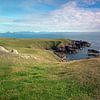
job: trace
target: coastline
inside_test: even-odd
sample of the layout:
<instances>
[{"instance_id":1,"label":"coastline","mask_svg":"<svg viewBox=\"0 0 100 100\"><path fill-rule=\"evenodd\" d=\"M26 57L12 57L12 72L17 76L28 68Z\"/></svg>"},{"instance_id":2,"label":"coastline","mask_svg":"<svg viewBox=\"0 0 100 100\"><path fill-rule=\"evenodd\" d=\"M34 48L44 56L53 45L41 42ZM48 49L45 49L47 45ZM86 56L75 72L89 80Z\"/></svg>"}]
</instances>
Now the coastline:
<instances>
[{"instance_id":1,"label":"coastline","mask_svg":"<svg viewBox=\"0 0 100 100\"><path fill-rule=\"evenodd\" d=\"M89 42L80 40L76 40L62 39L54 39L44 38L46 39L41 38L37 39L31 38L32 39L28 38L27 39L25 38L19 38L21 39L15 38L0 38L0 41L2 41L0 44L0 46L3 46L9 48L9 42L10 44L10 45L16 47L12 49L21 48L21 47L17 45L20 45L20 42L22 42L22 45L25 46L25 44L23 42L27 43L27 46L24 48L30 49L28 50L32 49L30 50L34 49L32 48L37 49L51 51L52 51L54 55L58 56L61 60L61 61L70 61L72 58L72 60L76 60L85 59L93 58L96 56L91 55L93 56L87 56L88 52L89 47L90 49L91 44ZM83 55L81 54L84 53L84 50L86 47L85 54ZM78 55L79 56L80 54L80 59L79 57L78 59L76 55ZM69 60L68 60L68 56L69 57L72 56ZM5 42L6 40L8 43L8 44ZM76 57L76 58L74 58L74 54ZM3 41L4 45L2 43ZM82 53L80 53L81 51ZM5 45L6 44L8 45ZM14 45L15 43L15 46ZM35 47L37 48L34 48Z\"/></svg>"},{"instance_id":2,"label":"coastline","mask_svg":"<svg viewBox=\"0 0 100 100\"><path fill-rule=\"evenodd\" d=\"M98 88L99 88L99 84L100 76L99 78L100 66L100 58L83 59L79 60L67 61L62 62L60 58L56 55L54 53L52 49L51 50L52 47L57 45L60 43L69 44L71 41L64 39L21 39L9 38L11 39L4 38L0 39L0 50L2 50L2 52L6 52L5 54L1 53L0 56L0 81L2 89L0 91L0 99L3 100L6 98L10 100L10 99L15 98L21 98L26 99L28 94L28 99L30 99L30 100L35 97L37 100L42 98L43 100L47 100L47 96L51 100L53 99L58 100L58 96L60 93L60 97L66 99L73 98L73 97L81 99L91 99L99 98L100 97Z\"/></svg>"}]
</instances>

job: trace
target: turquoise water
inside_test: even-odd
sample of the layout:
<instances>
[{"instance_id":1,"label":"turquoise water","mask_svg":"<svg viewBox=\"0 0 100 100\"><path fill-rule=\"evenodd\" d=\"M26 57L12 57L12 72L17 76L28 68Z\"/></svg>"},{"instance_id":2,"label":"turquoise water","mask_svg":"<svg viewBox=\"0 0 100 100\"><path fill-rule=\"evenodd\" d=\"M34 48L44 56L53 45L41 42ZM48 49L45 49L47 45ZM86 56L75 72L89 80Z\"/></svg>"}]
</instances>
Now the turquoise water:
<instances>
[{"instance_id":1,"label":"turquoise water","mask_svg":"<svg viewBox=\"0 0 100 100\"><path fill-rule=\"evenodd\" d=\"M89 33L85 32L48 32L50 33L44 32L35 33L31 32L18 32L14 33L0 33L0 37L13 38L62 38L69 39L80 40L84 40L90 42L92 44L90 48L98 50L100 50L100 32L93 32ZM70 60L76 60L80 59L89 58L87 54L87 49L90 49L88 48L84 48L84 49L79 51L79 52L80 53L74 54L67 55L67 59Z\"/></svg>"}]
</instances>

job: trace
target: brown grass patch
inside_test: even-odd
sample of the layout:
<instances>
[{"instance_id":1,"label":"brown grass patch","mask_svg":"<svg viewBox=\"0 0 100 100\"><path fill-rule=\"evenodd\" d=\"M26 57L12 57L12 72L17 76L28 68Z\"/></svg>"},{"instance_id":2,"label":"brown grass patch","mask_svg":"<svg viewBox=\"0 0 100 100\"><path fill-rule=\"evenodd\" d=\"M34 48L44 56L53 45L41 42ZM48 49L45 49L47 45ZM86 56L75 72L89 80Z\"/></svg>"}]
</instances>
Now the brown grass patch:
<instances>
[{"instance_id":1,"label":"brown grass patch","mask_svg":"<svg viewBox=\"0 0 100 100\"><path fill-rule=\"evenodd\" d=\"M23 67L13 66L12 68L12 72L17 73L15 72L20 72L25 71L25 67Z\"/></svg>"}]
</instances>

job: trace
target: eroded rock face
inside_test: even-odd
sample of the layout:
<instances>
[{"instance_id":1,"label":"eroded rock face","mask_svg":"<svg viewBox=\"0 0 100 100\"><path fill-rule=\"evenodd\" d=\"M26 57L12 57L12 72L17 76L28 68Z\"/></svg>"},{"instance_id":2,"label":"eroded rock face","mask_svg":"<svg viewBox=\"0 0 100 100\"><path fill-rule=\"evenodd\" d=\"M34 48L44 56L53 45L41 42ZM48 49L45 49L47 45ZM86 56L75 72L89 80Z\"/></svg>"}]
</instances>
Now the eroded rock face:
<instances>
[{"instance_id":1,"label":"eroded rock face","mask_svg":"<svg viewBox=\"0 0 100 100\"><path fill-rule=\"evenodd\" d=\"M0 46L0 52L6 53L10 52L2 46Z\"/></svg>"},{"instance_id":2,"label":"eroded rock face","mask_svg":"<svg viewBox=\"0 0 100 100\"><path fill-rule=\"evenodd\" d=\"M17 50L14 49L10 51L12 52L10 53L15 54L19 54Z\"/></svg>"}]
</instances>

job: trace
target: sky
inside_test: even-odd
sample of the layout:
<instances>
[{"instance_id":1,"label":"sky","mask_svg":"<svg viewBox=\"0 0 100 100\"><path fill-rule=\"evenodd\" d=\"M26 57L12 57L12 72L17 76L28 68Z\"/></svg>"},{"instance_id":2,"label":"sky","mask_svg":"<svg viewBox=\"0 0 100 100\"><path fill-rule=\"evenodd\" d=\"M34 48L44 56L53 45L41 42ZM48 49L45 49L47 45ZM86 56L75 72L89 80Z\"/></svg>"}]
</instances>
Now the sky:
<instances>
[{"instance_id":1,"label":"sky","mask_svg":"<svg viewBox=\"0 0 100 100\"><path fill-rule=\"evenodd\" d=\"M0 0L0 32L16 32L23 31L40 32L100 32L100 0Z\"/></svg>"}]
</instances>

